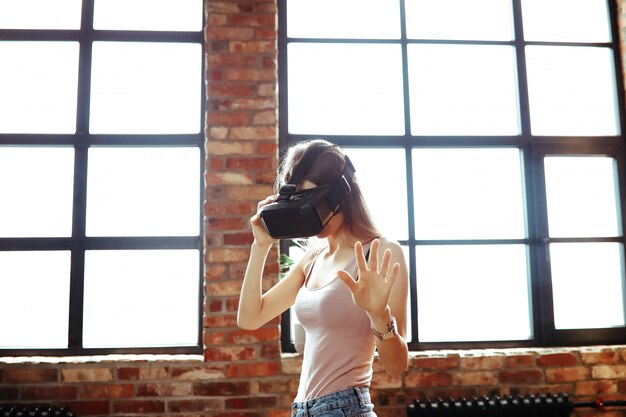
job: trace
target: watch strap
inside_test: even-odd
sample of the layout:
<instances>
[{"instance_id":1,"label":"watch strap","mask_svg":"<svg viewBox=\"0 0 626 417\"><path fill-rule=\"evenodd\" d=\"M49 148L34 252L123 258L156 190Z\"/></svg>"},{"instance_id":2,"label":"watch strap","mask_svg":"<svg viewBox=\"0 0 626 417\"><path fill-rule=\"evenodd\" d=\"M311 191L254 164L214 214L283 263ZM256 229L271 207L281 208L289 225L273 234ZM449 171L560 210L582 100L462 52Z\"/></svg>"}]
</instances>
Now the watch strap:
<instances>
[{"instance_id":1,"label":"watch strap","mask_svg":"<svg viewBox=\"0 0 626 417\"><path fill-rule=\"evenodd\" d=\"M387 331L383 333L378 332L373 326L370 322L370 325L371 329L376 337L380 340L388 340L394 338L397 334L397 327L395 317L391 316L390 323L389 323Z\"/></svg>"}]
</instances>

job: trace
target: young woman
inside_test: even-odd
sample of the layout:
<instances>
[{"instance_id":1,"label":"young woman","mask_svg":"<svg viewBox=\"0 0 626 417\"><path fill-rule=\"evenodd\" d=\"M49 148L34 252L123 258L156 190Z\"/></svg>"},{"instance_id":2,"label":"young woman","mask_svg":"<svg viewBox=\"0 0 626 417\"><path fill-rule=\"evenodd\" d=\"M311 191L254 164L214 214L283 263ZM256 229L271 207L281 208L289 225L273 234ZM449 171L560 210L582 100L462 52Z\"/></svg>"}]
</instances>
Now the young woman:
<instances>
[{"instance_id":1,"label":"young woman","mask_svg":"<svg viewBox=\"0 0 626 417\"><path fill-rule=\"evenodd\" d=\"M408 273L402 250L398 243L382 237L375 227L368 211L356 178L350 180L351 190L345 197L338 214L334 215L318 236L323 244L310 250L294 265L286 276L266 292L262 292L262 276L266 258L275 240L265 230L258 211L250 220L254 238L241 292L238 314L238 325L244 329L257 329L295 304L295 313L305 329L306 336L299 390L292 406L292 417L321 417L342 416L375 417L368 389L372 375L372 362L376 349L386 371L395 375L402 373L408 366L408 348L405 340L408 291ZM298 144L291 148L282 162L277 185L288 182L296 167L306 153L319 146L323 149L297 187L302 190L335 183L341 176L347 161L343 150L330 142L319 139ZM277 199L277 195L271 195L258 204L258 210Z\"/></svg>"}]
</instances>

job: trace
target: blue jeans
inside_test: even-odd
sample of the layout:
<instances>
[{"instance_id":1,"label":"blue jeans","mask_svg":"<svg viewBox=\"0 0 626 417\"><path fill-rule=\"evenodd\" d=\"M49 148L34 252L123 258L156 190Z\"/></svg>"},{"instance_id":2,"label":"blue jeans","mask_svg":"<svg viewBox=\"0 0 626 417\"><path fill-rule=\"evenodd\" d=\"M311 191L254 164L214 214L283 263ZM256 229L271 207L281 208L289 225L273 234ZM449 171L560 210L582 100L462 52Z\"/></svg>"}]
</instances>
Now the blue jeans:
<instances>
[{"instance_id":1,"label":"blue jeans","mask_svg":"<svg viewBox=\"0 0 626 417\"><path fill-rule=\"evenodd\" d=\"M368 387L355 387L320 397L304 402L294 402L292 405L292 417L376 417L371 400Z\"/></svg>"}]
</instances>

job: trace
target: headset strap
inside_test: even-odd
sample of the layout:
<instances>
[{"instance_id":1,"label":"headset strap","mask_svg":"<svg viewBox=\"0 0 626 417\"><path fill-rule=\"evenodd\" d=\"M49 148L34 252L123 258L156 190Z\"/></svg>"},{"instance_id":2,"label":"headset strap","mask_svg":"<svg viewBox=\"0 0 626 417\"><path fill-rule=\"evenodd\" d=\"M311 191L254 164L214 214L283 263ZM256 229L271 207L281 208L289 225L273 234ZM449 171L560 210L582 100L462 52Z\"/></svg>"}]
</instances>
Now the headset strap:
<instances>
[{"instance_id":1,"label":"headset strap","mask_svg":"<svg viewBox=\"0 0 626 417\"><path fill-rule=\"evenodd\" d=\"M342 173L342 175L346 177L348 181L348 182L352 182L353 177L356 170L351 161L348 155L344 155L345 163L344 169Z\"/></svg>"},{"instance_id":2,"label":"headset strap","mask_svg":"<svg viewBox=\"0 0 626 417\"><path fill-rule=\"evenodd\" d=\"M319 146L311 149L305 152L305 153L295 168L291 177L288 184L292 184L297 185L307 173L315 160L326 148Z\"/></svg>"},{"instance_id":3,"label":"headset strap","mask_svg":"<svg viewBox=\"0 0 626 417\"><path fill-rule=\"evenodd\" d=\"M280 188L277 201L281 201L288 200L295 191L297 186L309 170L315 160L326 148L319 146L321 147L315 147L306 151L302 158L296 166L290 179L287 183ZM335 190L339 184L339 181L346 184L348 193L350 189L349 183L351 182L355 171L354 167L347 155L345 155L345 166L341 176L335 184Z\"/></svg>"},{"instance_id":4,"label":"headset strap","mask_svg":"<svg viewBox=\"0 0 626 417\"><path fill-rule=\"evenodd\" d=\"M291 196L296 190L298 184L310 168L315 159L319 156L324 149L323 147L316 147L304 152L305 153L302 158L294 169L293 173L289 181L280 188L277 201L284 201L289 200Z\"/></svg>"},{"instance_id":5,"label":"headset strap","mask_svg":"<svg viewBox=\"0 0 626 417\"><path fill-rule=\"evenodd\" d=\"M351 185L355 171L354 167L347 155L345 155L345 166L340 177L334 182L332 189L329 194L328 200L332 208L342 203L342 201L345 195L351 192Z\"/></svg>"}]
</instances>

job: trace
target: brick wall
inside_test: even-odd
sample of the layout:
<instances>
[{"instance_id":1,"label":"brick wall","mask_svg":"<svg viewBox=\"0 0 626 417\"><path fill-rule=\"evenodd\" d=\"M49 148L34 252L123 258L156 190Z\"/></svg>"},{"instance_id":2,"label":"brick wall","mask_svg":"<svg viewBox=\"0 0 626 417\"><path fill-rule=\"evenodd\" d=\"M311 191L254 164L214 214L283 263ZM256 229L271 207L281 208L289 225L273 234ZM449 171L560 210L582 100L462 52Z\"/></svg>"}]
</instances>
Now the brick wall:
<instances>
[{"instance_id":1,"label":"brick wall","mask_svg":"<svg viewBox=\"0 0 626 417\"><path fill-rule=\"evenodd\" d=\"M224 335L212 347L206 361L108 359L59 364L38 362L4 364L0 372L0 402L49 402L70 406L81 415L109 415L124 416L136 414L160 416L281 417L289 417L289 404L296 390L301 360L297 355L278 356L277 329L273 325L259 332L241 332L228 324L219 331ZM575 401L591 401L600 396L605 400L626 399L626 346L559 349L445 352L423 352L412 356L410 369L400 377L389 377L376 361L372 390L379 417L405 416L406 404L414 399L550 393L565 392ZM602 417L624 417L618 409L606 409ZM590 409L578 409L579 414L598 415L597 411Z\"/></svg>"},{"instance_id":2,"label":"brick wall","mask_svg":"<svg viewBox=\"0 0 626 417\"><path fill-rule=\"evenodd\" d=\"M0 363L0 402L50 402L69 405L81 415L111 415L255 417L288 417L290 403L296 390L301 361L298 355L281 356L279 322L274 321L258 331L241 331L235 324L238 294L251 240L247 221L258 201L270 193L277 162L276 21L274 0L209 1L207 9L207 97L206 226L206 297L204 326L205 360L168 359L100 358L68 360L58 364L39 358ZM594 399L599 395L606 399L626 399L626 346L548 349L413 353L410 368L402 377L388 377L376 361L372 392L379 417L403 416L407 403L413 399L521 393L566 392L577 401ZM277 272L277 254L274 250L266 270L266 285L274 283ZM625 417L626 413L607 409L602 417ZM620 13L621 26L626 28L626 13ZM581 414L599 415L594 411L581 410Z\"/></svg>"}]
</instances>

